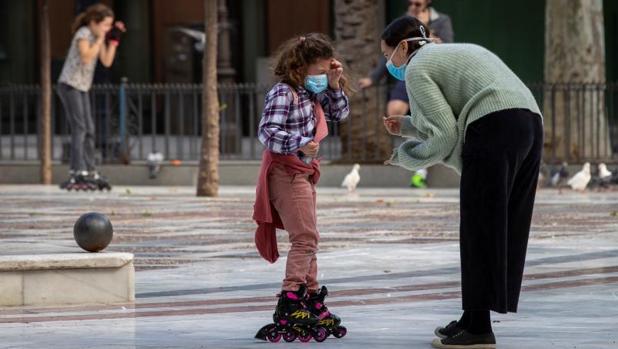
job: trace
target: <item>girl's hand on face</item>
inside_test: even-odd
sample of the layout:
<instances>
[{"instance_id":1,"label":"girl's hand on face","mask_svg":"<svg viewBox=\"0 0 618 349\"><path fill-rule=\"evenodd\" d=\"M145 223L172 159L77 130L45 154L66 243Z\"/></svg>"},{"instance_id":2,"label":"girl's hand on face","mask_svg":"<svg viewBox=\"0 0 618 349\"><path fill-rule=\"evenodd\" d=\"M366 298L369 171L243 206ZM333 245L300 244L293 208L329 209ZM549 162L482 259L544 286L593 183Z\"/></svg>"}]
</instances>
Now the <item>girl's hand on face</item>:
<instances>
[{"instance_id":1,"label":"girl's hand on face","mask_svg":"<svg viewBox=\"0 0 618 349\"><path fill-rule=\"evenodd\" d=\"M339 90L340 86L339 81L341 77L343 72L343 68L342 63L335 59L332 59L330 65L330 69L327 73L330 88L335 90Z\"/></svg>"},{"instance_id":2,"label":"girl's hand on face","mask_svg":"<svg viewBox=\"0 0 618 349\"><path fill-rule=\"evenodd\" d=\"M394 116L384 117L383 120L384 125L386 129L391 135L395 135L399 136L401 133L401 125L402 121L405 116L401 115L396 115Z\"/></svg>"}]
</instances>

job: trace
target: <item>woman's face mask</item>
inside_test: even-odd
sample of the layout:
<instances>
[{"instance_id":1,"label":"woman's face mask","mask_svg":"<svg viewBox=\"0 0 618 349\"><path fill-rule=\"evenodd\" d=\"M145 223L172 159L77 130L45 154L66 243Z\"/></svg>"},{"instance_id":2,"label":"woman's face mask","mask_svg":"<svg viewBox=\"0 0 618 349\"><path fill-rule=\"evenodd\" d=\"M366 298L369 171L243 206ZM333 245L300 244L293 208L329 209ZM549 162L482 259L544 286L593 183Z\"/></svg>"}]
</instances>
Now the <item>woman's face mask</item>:
<instances>
[{"instance_id":1,"label":"woman's face mask","mask_svg":"<svg viewBox=\"0 0 618 349\"><path fill-rule=\"evenodd\" d=\"M397 79L403 81L405 80L405 72L408 64L412 57L417 53L420 48L418 48L409 55L403 64L399 66L395 66L392 60L400 46L402 46L401 43L405 41L408 42L412 42L421 41L421 48L425 43L429 42L429 39L425 37L416 37L402 40L392 52L389 59L386 64L387 69L392 76Z\"/></svg>"}]
</instances>

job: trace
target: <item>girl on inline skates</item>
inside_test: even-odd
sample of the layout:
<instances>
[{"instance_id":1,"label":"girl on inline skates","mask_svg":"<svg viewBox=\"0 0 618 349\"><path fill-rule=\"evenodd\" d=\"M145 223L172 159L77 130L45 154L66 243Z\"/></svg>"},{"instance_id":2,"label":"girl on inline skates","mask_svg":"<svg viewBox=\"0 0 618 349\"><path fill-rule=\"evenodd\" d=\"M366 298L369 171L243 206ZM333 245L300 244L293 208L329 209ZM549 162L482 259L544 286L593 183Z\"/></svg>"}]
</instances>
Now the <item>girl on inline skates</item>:
<instances>
[{"instance_id":1,"label":"girl on inline skates","mask_svg":"<svg viewBox=\"0 0 618 349\"><path fill-rule=\"evenodd\" d=\"M273 264L278 259L275 229L284 229L288 232L291 245L287 258L286 270L281 292L273 317L274 323L265 326L256 334L256 338L276 342L283 338L287 341L294 341L297 337L302 341L309 341L312 337L317 341L322 341L331 334L341 338L346 332L345 328L339 325L341 320L324 305L324 298L327 294L326 287L319 288L317 277L317 254L319 237L316 218L316 194L315 187L319 179L320 167L318 156L320 142L328 133L326 121L339 122L347 118L349 114L348 99L344 91L347 81L343 73L343 66L335 57L333 45L324 35L314 33L291 39L283 44L273 71L279 80L267 94L258 132L260 141L265 145L257 188L253 219L258 223L255 239L260 255Z\"/></svg>"},{"instance_id":2,"label":"girl on inline skates","mask_svg":"<svg viewBox=\"0 0 618 349\"><path fill-rule=\"evenodd\" d=\"M125 31L124 23L120 22L114 22L114 12L104 4L96 4L87 8L86 11L77 16L73 24L73 38L58 81L57 91L65 110L65 115L70 126L71 138L70 167L70 178L60 185L61 189L73 190L93 190L112 189L108 182L99 175L95 168L95 150L94 127L89 96L89 91L92 85L96 65L99 60L106 67L111 66L114 60L121 33Z\"/></svg>"}]
</instances>

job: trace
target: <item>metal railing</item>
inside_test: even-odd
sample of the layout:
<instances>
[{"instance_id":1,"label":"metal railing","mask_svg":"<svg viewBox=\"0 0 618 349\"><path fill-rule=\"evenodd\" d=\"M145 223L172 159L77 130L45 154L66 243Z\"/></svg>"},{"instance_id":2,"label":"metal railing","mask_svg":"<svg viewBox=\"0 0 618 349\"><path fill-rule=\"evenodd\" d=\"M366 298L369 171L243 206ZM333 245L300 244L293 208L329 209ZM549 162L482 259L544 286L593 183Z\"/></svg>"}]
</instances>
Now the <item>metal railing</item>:
<instances>
[{"instance_id":1,"label":"metal railing","mask_svg":"<svg viewBox=\"0 0 618 349\"><path fill-rule=\"evenodd\" d=\"M202 128L201 118L202 88L200 84L132 84L122 83L117 85L98 85L91 89L90 96L96 131L96 146L100 162L116 162L127 163L133 160L144 160L150 152L162 152L166 160L195 161L199 158ZM603 84L529 84L544 114L545 126L546 161L605 161L618 160L618 89L616 83ZM258 160L261 156L262 146L257 139L257 128L262 110L264 97L270 87L251 84L232 84L219 86L221 110L220 118L221 156L223 160ZM12 85L0 87L0 161L32 161L38 159L38 121L40 88L34 85ZM360 92L365 98L356 98L351 106L353 113L352 122L367 125L371 118L381 118L387 102L388 86L376 86ZM59 97L54 92L52 100L52 158L56 161L68 160L70 132ZM344 152L351 132L356 132L353 128L329 123L330 135L321 146L321 155L328 160L346 160ZM385 160L379 152L367 149L363 144L357 147L362 161L372 162ZM391 148L401 141L397 136L388 139Z\"/></svg>"}]
</instances>

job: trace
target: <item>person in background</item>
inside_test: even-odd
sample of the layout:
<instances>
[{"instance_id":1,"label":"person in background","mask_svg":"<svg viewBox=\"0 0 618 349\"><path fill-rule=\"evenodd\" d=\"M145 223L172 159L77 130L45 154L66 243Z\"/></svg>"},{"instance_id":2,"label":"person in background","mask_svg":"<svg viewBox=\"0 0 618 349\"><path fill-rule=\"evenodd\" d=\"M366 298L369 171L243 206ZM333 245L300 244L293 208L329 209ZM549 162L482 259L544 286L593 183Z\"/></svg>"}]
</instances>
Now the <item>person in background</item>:
<instances>
[{"instance_id":1,"label":"person in background","mask_svg":"<svg viewBox=\"0 0 618 349\"><path fill-rule=\"evenodd\" d=\"M431 0L407 0L408 8L406 15L415 17L429 27L430 31L430 36L435 43L452 43L454 39L454 34L450 17L447 15L439 12L431 6ZM387 107L387 116L396 115L405 115L409 109L409 103L404 81L397 80L390 92ZM370 76L359 80L359 85L363 90L379 83L383 78L388 76L385 57L380 57L377 67L371 72ZM426 188L427 169L420 169L411 175L410 186L416 188Z\"/></svg>"},{"instance_id":2,"label":"person in background","mask_svg":"<svg viewBox=\"0 0 618 349\"><path fill-rule=\"evenodd\" d=\"M114 12L104 4L96 4L89 7L76 17L72 27L73 33L73 38L59 78L57 90L65 111L65 115L68 121L71 134L71 146L69 179L61 184L62 189L90 190L99 189L112 189L105 179L100 176L95 167L95 133L89 93L94 78L95 66L99 60L106 67L111 66L114 60L121 33L125 31L124 23L120 22L114 23Z\"/></svg>"}]
</instances>

